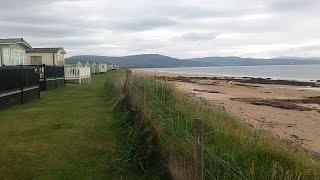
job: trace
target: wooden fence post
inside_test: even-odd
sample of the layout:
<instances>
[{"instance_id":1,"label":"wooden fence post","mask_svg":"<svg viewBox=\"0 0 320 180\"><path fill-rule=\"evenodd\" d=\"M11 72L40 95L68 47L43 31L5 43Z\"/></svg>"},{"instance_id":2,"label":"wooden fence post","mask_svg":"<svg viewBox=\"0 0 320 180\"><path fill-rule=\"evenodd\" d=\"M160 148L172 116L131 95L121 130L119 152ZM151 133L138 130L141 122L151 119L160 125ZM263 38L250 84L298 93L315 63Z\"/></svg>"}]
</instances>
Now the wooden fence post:
<instances>
[{"instance_id":1,"label":"wooden fence post","mask_svg":"<svg viewBox=\"0 0 320 180\"><path fill-rule=\"evenodd\" d=\"M127 95L128 93L128 86L129 74L129 70L126 70L126 78L124 84L124 94Z\"/></svg>"},{"instance_id":2,"label":"wooden fence post","mask_svg":"<svg viewBox=\"0 0 320 180\"><path fill-rule=\"evenodd\" d=\"M204 163L203 156L203 152L204 154L203 147L203 119L201 118L196 118L195 121L195 174L195 179L199 180L203 180L203 161Z\"/></svg>"}]
</instances>

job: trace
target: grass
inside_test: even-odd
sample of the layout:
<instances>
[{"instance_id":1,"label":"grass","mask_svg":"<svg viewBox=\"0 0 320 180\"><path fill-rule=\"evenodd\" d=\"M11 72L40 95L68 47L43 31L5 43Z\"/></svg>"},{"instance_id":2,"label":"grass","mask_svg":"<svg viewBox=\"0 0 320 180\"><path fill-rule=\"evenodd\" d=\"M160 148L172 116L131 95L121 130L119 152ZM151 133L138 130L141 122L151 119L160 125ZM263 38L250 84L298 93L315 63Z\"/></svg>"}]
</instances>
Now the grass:
<instances>
[{"instance_id":1,"label":"grass","mask_svg":"<svg viewBox=\"0 0 320 180\"><path fill-rule=\"evenodd\" d=\"M139 120L139 116L135 110L131 108L128 96L124 96L124 86L126 78L124 75L124 71L114 71L107 76L106 86L108 98L115 103L114 110L114 116L117 120L114 122L114 126L117 131L116 135L117 141L116 151L117 153L115 159L120 168L119 169L118 173L122 174L122 177L126 179L141 179L172 179L167 167L163 164L163 160L158 151L156 151L155 137L152 130L150 129L148 124L144 124L144 122Z\"/></svg>"},{"instance_id":2,"label":"grass","mask_svg":"<svg viewBox=\"0 0 320 180\"><path fill-rule=\"evenodd\" d=\"M318 163L312 160L312 158L302 150L298 148L292 148L289 146L278 142L270 135L258 131L254 131L243 124L236 118L222 112L204 106L188 96L178 91L173 87L165 82L149 77L138 76L132 75L128 81L129 93L128 97L130 105L135 110L139 117L134 117L134 126L141 127L142 124L152 130L157 138L157 142L154 151L158 151L165 160L163 161L169 169L173 177L177 179L194 179L195 175L193 172L194 164L193 153L194 149L194 119L199 117L204 119L205 123L204 132L204 137L205 159L204 163L206 179L234 179L238 178L243 179L319 179L320 168ZM109 81L109 89L123 86L123 80L121 84L116 80ZM122 71L122 77L118 71L117 79L124 79L126 73ZM115 75L109 74L111 80ZM130 135L130 131L126 134Z\"/></svg>"},{"instance_id":3,"label":"grass","mask_svg":"<svg viewBox=\"0 0 320 180\"><path fill-rule=\"evenodd\" d=\"M194 179L193 169L194 165L193 153L194 143L194 119L198 117L205 118L204 136L205 158L204 164L206 179L233 179L237 178L256 179L319 179L320 166L299 148L293 149L276 141L269 135L254 131L242 124L235 118L223 112L214 110L202 105L165 82L148 77L131 76L127 82L128 91L124 91L124 86L126 79L126 71L113 71L106 74L94 75L92 85L67 84L67 87L41 93L41 99L27 104L6 109L0 111L0 179L138 179L170 178L169 173L176 179Z\"/></svg>"},{"instance_id":4,"label":"grass","mask_svg":"<svg viewBox=\"0 0 320 180\"><path fill-rule=\"evenodd\" d=\"M109 100L106 94L105 84L106 74L101 74L92 76L92 85L67 84L65 88L58 89L41 93L41 99L30 103L5 109L0 111L0 179L28 179L32 178L39 179L108 179L120 177L122 174L115 174L118 170L114 160L115 153L115 147L117 143L113 122L113 102Z\"/></svg>"}]
</instances>

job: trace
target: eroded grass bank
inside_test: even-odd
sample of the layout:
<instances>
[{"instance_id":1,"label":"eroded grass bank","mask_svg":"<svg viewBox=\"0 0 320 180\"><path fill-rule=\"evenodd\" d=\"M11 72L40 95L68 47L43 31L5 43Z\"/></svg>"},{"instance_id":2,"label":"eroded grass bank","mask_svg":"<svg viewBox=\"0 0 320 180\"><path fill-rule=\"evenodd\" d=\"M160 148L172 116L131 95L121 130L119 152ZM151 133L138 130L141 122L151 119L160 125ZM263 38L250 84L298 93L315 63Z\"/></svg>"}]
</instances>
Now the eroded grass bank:
<instances>
[{"instance_id":1,"label":"eroded grass bank","mask_svg":"<svg viewBox=\"0 0 320 180\"><path fill-rule=\"evenodd\" d=\"M124 129L122 137L126 137L128 146L135 147L134 144L139 148L130 148L124 150L129 156L123 159L133 159L132 163L139 163L135 167L147 173L150 166L151 172L155 168L159 168L163 171L163 166L154 167L154 154L158 157L157 162L163 164L169 171L173 178L179 179L194 179L195 175L193 171L194 167L194 119L199 117L205 119L204 138L205 159L203 164L206 178L211 179L313 179L319 178L320 169L318 164L314 161L302 149L291 149L287 146L279 143L267 134L263 134L259 132L255 132L239 122L236 118L230 116L223 112L214 110L202 105L165 82L150 77L136 76L130 76L127 82L127 91L123 91L126 77L126 71L116 71L108 74L108 80L106 85L109 93L114 94L114 98L118 105L126 102L128 111L118 116L124 118L128 128ZM139 151L146 143L151 143L147 152ZM140 157L145 157L146 153L150 155L147 160ZM136 135L131 134L135 132L145 132L149 130L149 133L136 133ZM134 132L133 128L139 128ZM130 160L121 163L125 162L130 164Z\"/></svg>"}]
</instances>

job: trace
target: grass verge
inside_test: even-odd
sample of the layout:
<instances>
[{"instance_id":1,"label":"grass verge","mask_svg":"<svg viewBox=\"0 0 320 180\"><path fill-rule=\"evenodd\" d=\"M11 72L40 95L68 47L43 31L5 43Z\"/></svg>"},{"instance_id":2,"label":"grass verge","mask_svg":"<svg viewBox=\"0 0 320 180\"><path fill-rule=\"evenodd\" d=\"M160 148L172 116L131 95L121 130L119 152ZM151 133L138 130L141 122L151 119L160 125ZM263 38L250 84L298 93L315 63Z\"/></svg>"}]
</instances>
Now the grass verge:
<instances>
[{"instance_id":1,"label":"grass verge","mask_svg":"<svg viewBox=\"0 0 320 180\"><path fill-rule=\"evenodd\" d=\"M116 174L119 170L115 160L117 139L116 136L117 131L114 129L113 108L113 102L108 99L105 86L106 74L92 75L92 85L69 84L64 88L54 90L45 92L41 92L41 99L30 103L5 109L0 111L0 179L102 179L119 179L123 174ZM140 177L132 174L131 174L133 179Z\"/></svg>"},{"instance_id":2,"label":"grass verge","mask_svg":"<svg viewBox=\"0 0 320 180\"><path fill-rule=\"evenodd\" d=\"M174 179L194 179L195 175L193 171L195 159L193 155L194 147L194 119L199 117L205 119L204 136L205 159L204 166L206 179L315 179L319 178L320 169L318 163L316 162L302 150L298 148L293 149L287 145L281 144L272 138L270 135L252 130L240 123L238 119L230 116L226 113L214 110L200 104L196 101L188 96L176 90L175 88L163 81L156 80L150 77L136 76L132 75L128 81L128 96L131 106L137 113L142 124L147 125L157 137L157 150L165 160L166 165ZM109 87L121 87L125 83L119 84L118 80L109 80ZM125 79L126 75L124 71L119 71L116 79ZM111 79L115 78L114 74L109 74ZM123 91L116 90L118 93ZM123 97L119 99L127 99Z\"/></svg>"},{"instance_id":3,"label":"grass verge","mask_svg":"<svg viewBox=\"0 0 320 180\"><path fill-rule=\"evenodd\" d=\"M170 175L166 166L164 165L163 160L157 147L156 135L148 123L144 121L140 121L140 115L132 107L130 103L130 97L125 95L124 88L125 80L124 71L115 71L107 77L106 86L108 96L115 105L114 106L114 127L117 131L116 137L118 142L116 146L116 157L115 159L119 168L118 174L122 174L123 179L133 179L132 174L140 177L137 179L171 179Z\"/></svg>"}]
</instances>

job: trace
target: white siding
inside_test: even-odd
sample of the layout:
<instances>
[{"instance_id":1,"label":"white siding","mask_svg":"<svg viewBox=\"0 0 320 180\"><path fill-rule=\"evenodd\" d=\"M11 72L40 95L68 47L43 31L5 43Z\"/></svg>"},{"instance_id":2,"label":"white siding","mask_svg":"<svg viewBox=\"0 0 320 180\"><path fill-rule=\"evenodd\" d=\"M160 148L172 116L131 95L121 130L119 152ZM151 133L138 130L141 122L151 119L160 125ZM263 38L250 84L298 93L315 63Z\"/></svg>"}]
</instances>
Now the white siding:
<instances>
[{"instance_id":1,"label":"white siding","mask_svg":"<svg viewBox=\"0 0 320 180\"><path fill-rule=\"evenodd\" d=\"M15 44L13 45L2 45L0 46L1 56L1 60L2 64L0 64L1 66L4 65L8 66L13 65L25 65L26 63L26 55L24 46Z\"/></svg>"}]
</instances>

